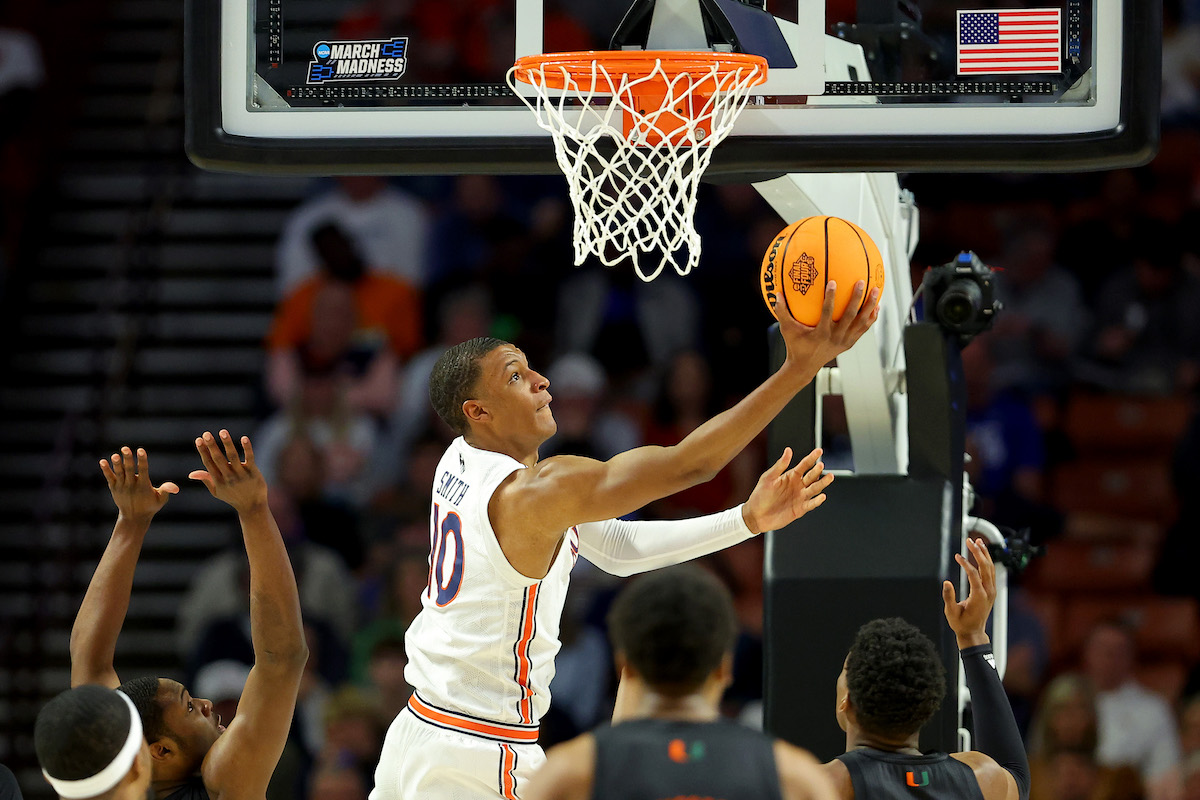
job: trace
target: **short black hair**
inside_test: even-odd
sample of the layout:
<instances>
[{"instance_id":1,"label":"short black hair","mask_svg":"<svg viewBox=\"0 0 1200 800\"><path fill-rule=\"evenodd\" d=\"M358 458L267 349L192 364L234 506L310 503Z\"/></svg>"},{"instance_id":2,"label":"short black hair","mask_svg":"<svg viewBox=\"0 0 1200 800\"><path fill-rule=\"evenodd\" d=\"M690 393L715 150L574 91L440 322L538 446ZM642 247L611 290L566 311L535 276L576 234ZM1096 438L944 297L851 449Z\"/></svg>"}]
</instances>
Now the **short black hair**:
<instances>
[{"instance_id":1,"label":"short black hair","mask_svg":"<svg viewBox=\"0 0 1200 800\"><path fill-rule=\"evenodd\" d=\"M84 685L61 693L44 706L36 718L34 733L36 755L41 767L54 778L65 780L79 780L93 777L110 764L124 746L130 731L130 718L128 706L114 690L97 685Z\"/></svg>"},{"instance_id":2,"label":"short black hair","mask_svg":"<svg viewBox=\"0 0 1200 800\"><path fill-rule=\"evenodd\" d=\"M429 392L430 400L439 417L458 435L464 435L469 432L468 422L462 410L463 403L469 399L481 374L480 359L496 348L510 343L494 337L477 337L450 347L439 357L433 368L430 378Z\"/></svg>"},{"instance_id":3,"label":"short black hair","mask_svg":"<svg viewBox=\"0 0 1200 800\"><path fill-rule=\"evenodd\" d=\"M908 736L919 731L938 709L946 690L945 669L933 642L915 626L900 618L875 619L860 627L848 656L846 667L848 693L859 725L864 731L890 737Z\"/></svg>"},{"instance_id":4,"label":"short black hair","mask_svg":"<svg viewBox=\"0 0 1200 800\"><path fill-rule=\"evenodd\" d=\"M162 705L158 698L161 681L156 677L140 677L128 681L121 685L120 690L129 696L138 712L142 722L144 735L148 743L152 743L170 734L165 723Z\"/></svg>"},{"instance_id":5,"label":"short black hair","mask_svg":"<svg viewBox=\"0 0 1200 800\"><path fill-rule=\"evenodd\" d=\"M736 618L730 593L715 577L694 566L682 566L650 573L635 580L617 596L608 618L613 646L655 691L672 696L681 696L696 691L733 648L737 632Z\"/></svg>"}]
</instances>

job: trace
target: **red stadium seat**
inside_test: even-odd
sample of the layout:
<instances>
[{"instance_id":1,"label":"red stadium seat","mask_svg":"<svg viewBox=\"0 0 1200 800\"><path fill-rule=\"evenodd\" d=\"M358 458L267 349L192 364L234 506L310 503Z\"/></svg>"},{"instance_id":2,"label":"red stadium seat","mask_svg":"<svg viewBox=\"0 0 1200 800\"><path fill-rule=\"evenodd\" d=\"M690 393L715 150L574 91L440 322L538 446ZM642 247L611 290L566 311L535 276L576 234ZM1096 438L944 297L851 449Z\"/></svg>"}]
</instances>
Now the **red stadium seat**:
<instances>
[{"instance_id":1,"label":"red stadium seat","mask_svg":"<svg viewBox=\"0 0 1200 800\"><path fill-rule=\"evenodd\" d=\"M1044 556L1036 560L1030 568L1029 575L1033 585L1044 591L1062 592L1081 591L1135 591L1147 588L1156 557L1156 547L1142 543L1099 543L1064 540L1049 543Z\"/></svg>"},{"instance_id":2,"label":"red stadium seat","mask_svg":"<svg viewBox=\"0 0 1200 800\"><path fill-rule=\"evenodd\" d=\"M1064 423L1065 433L1080 454L1136 453L1144 457L1150 453L1169 453L1187 425L1191 411L1189 400L1182 397L1148 397L1076 393L1068 400Z\"/></svg>"},{"instance_id":3,"label":"red stadium seat","mask_svg":"<svg viewBox=\"0 0 1200 800\"><path fill-rule=\"evenodd\" d=\"M1082 647L1088 633L1098 623L1107 619L1120 619L1131 625L1135 632L1139 653L1143 657L1189 662L1200 658L1200 609L1193 598L1149 597L1079 597L1067 602L1059 632L1064 647L1075 653Z\"/></svg>"},{"instance_id":4,"label":"red stadium seat","mask_svg":"<svg viewBox=\"0 0 1200 800\"><path fill-rule=\"evenodd\" d=\"M1163 523L1171 521L1176 514L1176 502L1167 464L1161 460L1132 460L1107 458L1083 460L1065 464L1056 469L1052 477L1052 501L1055 507L1067 513L1086 512L1153 520Z\"/></svg>"}]
</instances>

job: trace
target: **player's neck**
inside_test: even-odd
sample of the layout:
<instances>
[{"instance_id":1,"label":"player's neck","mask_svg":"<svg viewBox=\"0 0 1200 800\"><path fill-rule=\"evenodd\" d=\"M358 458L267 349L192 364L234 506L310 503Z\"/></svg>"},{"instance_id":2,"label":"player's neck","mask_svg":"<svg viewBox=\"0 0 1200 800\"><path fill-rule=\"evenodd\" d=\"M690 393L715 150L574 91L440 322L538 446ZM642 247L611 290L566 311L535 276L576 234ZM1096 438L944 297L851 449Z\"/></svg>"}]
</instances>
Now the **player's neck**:
<instances>
[{"instance_id":1,"label":"player's neck","mask_svg":"<svg viewBox=\"0 0 1200 800\"><path fill-rule=\"evenodd\" d=\"M675 697L660 694L647 689L633 713L629 715L629 719L659 719L695 722L706 722L714 720L720 716L717 708L709 699L698 693Z\"/></svg>"},{"instance_id":2,"label":"player's neck","mask_svg":"<svg viewBox=\"0 0 1200 800\"><path fill-rule=\"evenodd\" d=\"M922 755L919 746L919 732L906 737L886 737L870 734L854 728L847 732L846 743L846 752L859 748L869 748L883 751L908 755Z\"/></svg>"},{"instance_id":3,"label":"player's neck","mask_svg":"<svg viewBox=\"0 0 1200 800\"><path fill-rule=\"evenodd\" d=\"M500 453L508 456L528 467L532 467L538 460L538 450L540 446L540 442L531 446L529 444L491 436L487 431L474 430L464 436L464 440L471 446L477 449Z\"/></svg>"}]
</instances>

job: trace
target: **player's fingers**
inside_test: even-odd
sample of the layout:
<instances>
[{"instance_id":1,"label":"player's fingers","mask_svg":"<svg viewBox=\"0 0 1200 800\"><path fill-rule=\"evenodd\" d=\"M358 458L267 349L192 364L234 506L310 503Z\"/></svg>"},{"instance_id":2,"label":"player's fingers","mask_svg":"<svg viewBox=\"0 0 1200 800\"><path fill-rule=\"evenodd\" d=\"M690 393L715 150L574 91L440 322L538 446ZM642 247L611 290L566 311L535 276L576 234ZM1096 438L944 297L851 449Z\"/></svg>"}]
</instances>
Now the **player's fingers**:
<instances>
[{"instance_id":1,"label":"player's fingers","mask_svg":"<svg viewBox=\"0 0 1200 800\"><path fill-rule=\"evenodd\" d=\"M817 481L821 476L824 466L823 462L818 461L804 474L803 478L805 485L810 485Z\"/></svg>"},{"instance_id":2,"label":"player's fingers","mask_svg":"<svg viewBox=\"0 0 1200 800\"><path fill-rule=\"evenodd\" d=\"M989 597L995 596L995 567L987 543L982 540L975 540L975 559L981 574L983 586Z\"/></svg>"},{"instance_id":3,"label":"player's fingers","mask_svg":"<svg viewBox=\"0 0 1200 800\"><path fill-rule=\"evenodd\" d=\"M122 461L121 453L114 453L110 456L110 460L117 485L123 485L125 476L125 466Z\"/></svg>"},{"instance_id":4,"label":"player's fingers","mask_svg":"<svg viewBox=\"0 0 1200 800\"><path fill-rule=\"evenodd\" d=\"M253 449L250 438L247 436L242 436L241 441L245 457L246 466L251 469L255 469L255 463Z\"/></svg>"},{"instance_id":5,"label":"player's fingers","mask_svg":"<svg viewBox=\"0 0 1200 800\"><path fill-rule=\"evenodd\" d=\"M131 448L127 446L121 447L122 462L124 469L124 476L127 484L132 483L137 475L135 456Z\"/></svg>"},{"instance_id":6,"label":"player's fingers","mask_svg":"<svg viewBox=\"0 0 1200 800\"><path fill-rule=\"evenodd\" d=\"M215 483L209 471L205 470L194 470L188 474L189 479L198 481L203 483L210 492L215 494Z\"/></svg>"},{"instance_id":7,"label":"player's fingers","mask_svg":"<svg viewBox=\"0 0 1200 800\"><path fill-rule=\"evenodd\" d=\"M781 457L774 462L768 470L767 473L772 480L776 479L786 471L787 467L791 460L792 452L790 447L785 447Z\"/></svg>"},{"instance_id":8,"label":"player's fingers","mask_svg":"<svg viewBox=\"0 0 1200 800\"><path fill-rule=\"evenodd\" d=\"M211 453L203 438L197 437L195 440L195 446L205 469L205 473L211 478L220 474L214 461Z\"/></svg>"},{"instance_id":9,"label":"player's fingers","mask_svg":"<svg viewBox=\"0 0 1200 800\"><path fill-rule=\"evenodd\" d=\"M812 495L823 493L827 488L833 482L834 478L833 474L828 474L809 484L805 487L805 491Z\"/></svg>"},{"instance_id":10,"label":"player's fingers","mask_svg":"<svg viewBox=\"0 0 1200 800\"><path fill-rule=\"evenodd\" d=\"M822 312L818 327L829 328L833 324L833 312L835 305L837 289L836 281L830 280L827 284L825 290L822 307Z\"/></svg>"},{"instance_id":11,"label":"player's fingers","mask_svg":"<svg viewBox=\"0 0 1200 800\"><path fill-rule=\"evenodd\" d=\"M878 314L881 294L880 289L877 287L872 289L862 304L854 320L854 326L857 331L859 329L865 331L873 323Z\"/></svg>"},{"instance_id":12,"label":"player's fingers","mask_svg":"<svg viewBox=\"0 0 1200 800\"><path fill-rule=\"evenodd\" d=\"M168 481L160 485L156 490L161 493L165 492L169 494L177 494L180 490L176 483Z\"/></svg>"},{"instance_id":13,"label":"player's fingers","mask_svg":"<svg viewBox=\"0 0 1200 800\"><path fill-rule=\"evenodd\" d=\"M951 609L956 603L956 595L953 583L948 580L944 580L942 586L942 595L946 613L949 614Z\"/></svg>"},{"instance_id":14,"label":"player's fingers","mask_svg":"<svg viewBox=\"0 0 1200 800\"><path fill-rule=\"evenodd\" d=\"M232 438L226 428L219 431L220 442L224 453L233 473L239 472L242 465L242 461L233 442Z\"/></svg>"},{"instance_id":15,"label":"player's fingers","mask_svg":"<svg viewBox=\"0 0 1200 800\"><path fill-rule=\"evenodd\" d=\"M978 592L983 593L982 580L978 569L968 560L960 554L956 554L956 558L966 573L967 574L970 590L970 594L973 595Z\"/></svg>"},{"instance_id":16,"label":"player's fingers","mask_svg":"<svg viewBox=\"0 0 1200 800\"><path fill-rule=\"evenodd\" d=\"M110 489L114 487L117 479L107 459L100 459L99 465L107 483Z\"/></svg>"},{"instance_id":17,"label":"player's fingers","mask_svg":"<svg viewBox=\"0 0 1200 800\"><path fill-rule=\"evenodd\" d=\"M216 439L211 432L206 431L202 438L204 448L207 452L211 465L208 470L213 473L213 477L228 477L230 473L230 466L229 462Z\"/></svg>"},{"instance_id":18,"label":"player's fingers","mask_svg":"<svg viewBox=\"0 0 1200 800\"><path fill-rule=\"evenodd\" d=\"M147 451L143 448L138 448L136 452L137 475L148 477L149 473L148 456Z\"/></svg>"},{"instance_id":19,"label":"player's fingers","mask_svg":"<svg viewBox=\"0 0 1200 800\"><path fill-rule=\"evenodd\" d=\"M814 497L808 499L804 505L804 511L807 513L821 506L826 501L826 494L819 494Z\"/></svg>"}]
</instances>

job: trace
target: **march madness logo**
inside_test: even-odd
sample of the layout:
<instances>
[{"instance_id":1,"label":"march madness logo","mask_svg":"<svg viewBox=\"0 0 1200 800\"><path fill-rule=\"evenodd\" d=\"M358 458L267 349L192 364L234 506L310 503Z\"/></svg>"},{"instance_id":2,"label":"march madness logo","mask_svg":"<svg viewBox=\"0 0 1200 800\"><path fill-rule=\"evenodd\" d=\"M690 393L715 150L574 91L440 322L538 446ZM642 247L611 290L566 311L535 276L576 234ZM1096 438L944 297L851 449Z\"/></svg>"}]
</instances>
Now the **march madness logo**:
<instances>
[{"instance_id":1,"label":"march madness logo","mask_svg":"<svg viewBox=\"0 0 1200 800\"><path fill-rule=\"evenodd\" d=\"M796 260L789 271L789 275L792 280L794 289L799 291L805 296L815 281L817 274L814 258L806 253L802 253L800 257Z\"/></svg>"},{"instance_id":2,"label":"march madness logo","mask_svg":"<svg viewBox=\"0 0 1200 800\"><path fill-rule=\"evenodd\" d=\"M307 83L312 85L338 81L387 81L399 79L405 73L406 63L407 37L395 37L390 39L330 42L322 41L315 44L313 50L314 61L310 61Z\"/></svg>"}]
</instances>

